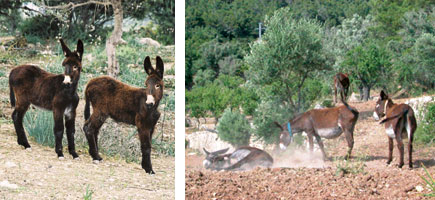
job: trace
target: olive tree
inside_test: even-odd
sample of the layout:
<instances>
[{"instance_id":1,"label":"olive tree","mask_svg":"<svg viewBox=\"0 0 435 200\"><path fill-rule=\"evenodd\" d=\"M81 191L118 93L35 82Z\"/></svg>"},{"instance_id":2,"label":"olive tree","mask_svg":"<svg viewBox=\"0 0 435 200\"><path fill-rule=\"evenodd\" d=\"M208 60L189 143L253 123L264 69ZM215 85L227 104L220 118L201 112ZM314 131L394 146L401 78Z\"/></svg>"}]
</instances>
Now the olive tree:
<instances>
[{"instance_id":1,"label":"olive tree","mask_svg":"<svg viewBox=\"0 0 435 200\"><path fill-rule=\"evenodd\" d=\"M329 68L328 64L327 53L324 48L322 37L323 34L322 27L317 21L303 18L295 19L292 14L289 8L283 8L276 11L273 16L266 19L265 23L267 30L260 41L254 42L251 46L250 53L245 57L245 61L249 68L246 73L247 80L255 90L259 99L259 105L273 101L273 106L278 107L283 106L287 110L292 110L298 112L304 110L309 106L310 102L304 100L304 84L308 79L313 78L314 73ZM270 130L272 120L267 117L255 120L256 132L260 137L268 138L270 134L262 133L263 130ZM272 112L277 109L265 109L257 112ZM258 113L254 116L270 116L272 115ZM287 112L287 116L291 114Z\"/></svg>"}]
</instances>

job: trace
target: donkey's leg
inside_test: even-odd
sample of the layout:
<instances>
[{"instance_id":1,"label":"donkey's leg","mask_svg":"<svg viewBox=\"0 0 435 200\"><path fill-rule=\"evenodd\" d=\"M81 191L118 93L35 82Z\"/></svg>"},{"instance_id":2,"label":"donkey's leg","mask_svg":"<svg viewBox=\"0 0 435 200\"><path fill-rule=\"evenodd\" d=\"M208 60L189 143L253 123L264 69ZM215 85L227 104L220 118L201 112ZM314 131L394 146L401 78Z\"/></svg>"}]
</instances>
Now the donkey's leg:
<instances>
[{"instance_id":1,"label":"donkey's leg","mask_svg":"<svg viewBox=\"0 0 435 200\"><path fill-rule=\"evenodd\" d=\"M75 109L73 110L71 110L71 112L65 115L65 123L66 131L68 142L68 150L70 154L75 159L79 157L75 150L74 136L75 132L75 115L76 117Z\"/></svg>"},{"instance_id":2,"label":"donkey's leg","mask_svg":"<svg viewBox=\"0 0 435 200\"><path fill-rule=\"evenodd\" d=\"M404 121L403 117L402 119L399 119L396 126L394 130L396 137L397 144L399 151L400 159L398 167L401 168L404 164L404 146L402 137L402 133L404 130Z\"/></svg>"},{"instance_id":3,"label":"donkey's leg","mask_svg":"<svg viewBox=\"0 0 435 200\"><path fill-rule=\"evenodd\" d=\"M17 143L27 149L31 147L29 143L28 142L23 126L23 118L30 104L28 103L23 103L17 102L16 106L12 114L12 118L14 123L14 125L17 135Z\"/></svg>"},{"instance_id":4,"label":"donkey's leg","mask_svg":"<svg viewBox=\"0 0 435 200\"><path fill-rule=\"evenodd\" d=\"M333 98L334 104L337 103L337 87L338 86L334 85L334 94Z\"/></svg>"},{"instance_id":5,"label":"donkey's leg","mask_svg":"<svg viewBox=\"0 0 435 200\"><path fill-rule=\"evenodd\" d=\"M410 169L413 168L412 158L413 144L412 145L413 139L412 135L411 133L411 137L408 138L408 152L409 158L408 156L409 167Z\"/></svg>"},{"instance_id":6,"label":"donkey's leg","mask_svg":"<svg viewBox=\"0 0 435 200\"><path fill-rule=\"evenodd\" d=\"M152 168L150 153L151 155L151 128L145 128L142 130L138 129L139 134L139 138L141 143L142 159L142 167L146 172L147 173L151 174L155 174L155 173Z\"/></svg>"},{"instance_id":7,"label":"donkey's leg","mask_svg":"<svg viewBox=\"0 0 435 200\"><path fill-rule=\"evenodd\" d=\"M64 130L64 123L63 119L64 109L60 109L57 108L53 109L54 126L55 144L55 151L57 154L59 159L63 159L64 157L62 150L62 142Z\"/></svg>"},{"instance_id":8,"label":"donkey's leg","mask_svg":"<svg viewBox=\"0 0 435 200\"><path fill-rule=\"evenodd\" d=\"M309 145L309 149L312 154L314 148L313 137L313 133L311 132L309 133L307 133L308 141Z\"/></svg>"},{"instance_id":9,"label":"donkey's leg","mask_svg":"<svg viewBox=\"0 0 435 200\"><path fill-rule=\"evenodd\" d=\"M387 163L388 166L391 162L392 160L393 151L394 147L393 140L392 138L388 137L389 141L389 153Z\"/></svg>"},{"instance_id":10,"label":"donkey's leg","mask_svg":"<svg viewBox=\"0 0 435 200\"><path fill-rule=\"evenodd\" d=\"M351 153L354 145L354 141L353 132L349 130L344 130L345 134L345 137L348 144L348 150L346 155L345 160L347 160L351 158Z\"/></svg>"},{"instance_id":11,"label":"donkey's leg","mask_svg":"<svg viewBox=\"0 0 435 200\"><path fill-rule=\"evenodd\" d=\"M322 153L323 157L324 160L328 160L328 158L324 150L324 146L320 136L316 135L315 136L316 140L319 146Z\"/></svg>"},{"instance_id":12,"label":"donkey's leg","mask_svg":"<svg viewBox=\"0 0 435 200\"><path fill-rule=\"evenodd\" d=\"M98 161L102 160L98 152L97 145L96 137L95 136L99 131L101 127L104 123L107 118L107 116L103 114L101 114L96 111L93 112L91 116L85 123L83 129L87 138L89 146L89 152L93 159L94 160Z\"/></svg>"},{"instance_id":13,"label":"donkey's leg","mask_svg":"<svg viewBox=\"0 0 435 200\"><path fill-rule=\"evenodd\" d=\"M399 150L400 159L398 167L401 168L404 164L404 147L402 138L396 137L397 145L397 146Z\"/></svg>"}]
</instances>

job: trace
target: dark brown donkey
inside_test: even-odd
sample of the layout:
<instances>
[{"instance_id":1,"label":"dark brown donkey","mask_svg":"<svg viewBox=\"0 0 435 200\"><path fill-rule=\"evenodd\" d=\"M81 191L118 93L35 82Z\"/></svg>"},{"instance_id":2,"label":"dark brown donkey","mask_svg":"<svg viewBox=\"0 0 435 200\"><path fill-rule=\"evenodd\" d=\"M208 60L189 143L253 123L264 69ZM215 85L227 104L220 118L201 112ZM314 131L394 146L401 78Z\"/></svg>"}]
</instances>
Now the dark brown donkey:
<instances>
[{"instance_id":1,"label":"dark brown donkey","mask_svg":"<svg viewBox=\"0 0 435 200\"><path fill-rule=\"evenodd\" d=\"M245 146L247 147L241 147L237 149L233 152L228 154L224 154L229 150L227 149L220 150L213 152L208 152L204 147L203 149L206 154L206 158L203 162L204 168L208 169L220 171L221 170L236 171L241 171L248 170L252 169L256 167L263 167L270 168L273 164L273 158L266 152L260 149L253 147Z\"/></svg>"},{"instance_id":2,"label":"dark brown donkey","mask_svg":"<svg viewBox=\"0 0 435 200\"><path fill-rule=\"evenodd\" d=\"M404 164L404 147L402 138L407 136L408 140L409 166L412 169L412 153L413 147L412 145L414 133L417 128L416 118L415 118L413 109L409 105L405 104L394 104L392 100L382 90L379 99L377 100L375 110L373 116L376 121L385 116L385 119L380 122L385 124L386 133L388 137L389 141L389 154L387 164L390 164L392 160L393 146L393 139L396 139L397 144L400 154L400 161L398 167L401 168Z\"/></svg>"},{"instance_id":3,"label":"dark brown donkey","mask_svg":"<svg viewBox=\"0 0 435 200\"><path fill-rule=\"evenodd\" d=\"M82 41L78 40L76 51L72 52L65 44L61 38L60 41L65 58L62 64L65 67L64 74L53 74L45 71L36 66L30 65L24 65L14 68L11 72L9 77L10 95L11 104L15 107L12 117L17 135L18 144L24 146L26 149L30 147L23 128L23 117L31 104L44 109L53 111L55 142L55 151L60 159L64 158L62 150L62 141L64 130L64 123L63 119L65 116L65 125L68 142L68 149L73 158L78 158L75 148L74 141L76 108L79 102L79 98L76 91L82 67L83 45Z\"/></svg>"},{"instance_id":4,"label":"dark brown donkey","mask_svg":"<svg viewBox=\"0 0 435 200\"><path fill-rule=\"evenodd\" d=\"M327 157L324 150L324 145L320 138L333 139L339 137L344 131L348 146L348 151L345 159L350 158L354 143L353 133L355 125L357 121L359 113L355 108L351 107L343 100L344 105L332 108L316 109L310 110L297 116L288 122L282 125L276 122L274 123L281 129L280 138L280 148L284 150L292 142L293 133L299 133L303 131L306 132L309 142L310 150L313 151L313 136L315 137L325 160Z\"/></svg>"},{"instance_id":5,"label":"dark brown donkey","mask_svg":"<svg viewBox=\"0 0 435 200\"><path fill-rule=\"evenodd\" d=\"M334 103L337 103L337 90L340 94L342 99L346 100L348 94L348 90L350 85L350 81L347 74L339 73L337 73L334 77Z\"/></svg>"},{"instance_id":6,"label":"dark brown donkey","mask_svg":"<svg viewBox=\"0 0 435 200\"><path fill-rule=\"evenodd\" d=\"M98 152L98 136L99 130L107 118L110 117L116 121L134 125L137 127L141 144L142 158L142 167L147 173L154 174L151 163L150 152L151 154L151 141L155 126L160 116L160 114L157 108L162 97L164 85L163 81L164 65L161 58L157 55L156 60L156 69L153 69L149 56L144 61L144 68L148 76L145 82L146 88L136 88L125 84L110 77L105 76L92 79L87 85L85 92L86 103L85 108L85 117L86 121L83 129L85 132L89 145L89 152L95 162L102 160ZM90 103L92 104L93 112L90 117Z\"/></svg>"}]
</instances>

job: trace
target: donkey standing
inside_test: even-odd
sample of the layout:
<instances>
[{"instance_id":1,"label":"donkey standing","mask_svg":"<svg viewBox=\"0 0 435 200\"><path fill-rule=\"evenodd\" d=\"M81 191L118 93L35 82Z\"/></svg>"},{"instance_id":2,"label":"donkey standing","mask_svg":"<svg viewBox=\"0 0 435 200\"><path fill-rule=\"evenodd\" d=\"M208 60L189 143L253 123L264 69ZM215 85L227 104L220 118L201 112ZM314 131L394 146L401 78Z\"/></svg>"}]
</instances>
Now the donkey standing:
<instances>
[{"instance_id":1,"label":"donkey standing","mask_svg":"<svg viewBox=\"0 0 435 200\"><path fill-rule=\"evenodd\" d=\"M334 103L337 103L337 90L340 94L341 98L342 99L346 100L348 94L348 90L350 85L350 81L347 74L339 73L337 73L334 77Z\"/></svg>"},{"instance_id":2,"label":"donkey standing","mask_svg":"<svg viewBox=\"0 0 435 200\"><path fill-rule=\"evenodd\" d=\"M314 136L321 150L324 159L328 158L327 157L324 150L324 146L321 138L332 139L339 137L344 131L348 146L348 151L345 159L350 158L354 143L353 133L355 125L358 119L359 113L355 108L351 107L343 100L344 105L332 108L316 109L310 110L297 116L288 122L282 125L276 122L274 123L281 129L280 138L280 148L284 150L292 142L293 133L298 133L303 131L307 133L310 149L310 151L313 151L313 136Z\"/></svg>"},{"instance_id":3,"label":"donkey standing","mask_svg":"<svg viewBox=\"0 0 435 200\"><path fill-rule=\"evenodd\" d=\"M389 141L389 154L387 164L390 164L392 160L393 146L393 139L396 139L397 144L400 154L400 161L398 167L401 168L404 164L404 147L402 137L408 137L409 168L413 168L412 159L412 152L413 148L412 144L415 130L417 129L417 125L416 120L413 109L409 105L405 104L396 104L381 90L380 97L376 103L375 112L374 110L373 116L376 121L385 116L387 117L379 123L385 124L386 133L388 137Z\"/></svg>"},{"instance_id":4,"label":"donkey standing","mask_svg":"<svg viewBox=\"0 0 435 200\"><path fill-rule=\"evenodd\" d=\"M163 95L164 82L163 81L164 65L161 58L157 55L156 60L156 69L153 69L149 56L144 61L144 68L148 76L145 82L146 88L135 88L107 76L100 77L92 79L87 85L85 92L86 103L85 108L85 117L86 121L83 129L89 144L89 152L93 159L96 163L102 160L98 152L98 136L99 130L107 118L110 117L116 121L134 125L137 127L141 144L142 158L142 167L147 173L154 174L151 163L150 152L151 154L151 141L155 126L160 116L159 112L157 109L160 101ZM93 112L90 117L90 103L92 104Z\"/></svg>"},{"instance_id":5,"label":"donkey standing","mask_svg":"<svg viewBox=\"0 0 435 200\"><path fill-rule=\"evenodd\" d=\"M10 72L9 81L11 106L15 107L12 117L17 135L18 144L24 146L27 150L31 147L27 139L23 126L23 117L31 104L44 109L53 111L55 142L55 151L60 159L64 159L62 148L62 139L64 131L64 123L63 119L65 116L65 125L68 142L68 150L74 159L79 158L75 150L74 140L76 108L79 102L79 98L76 91L82 67L83 45L82 41L78 40L76 51L71 52L62 39L60 39L62 49L66 58L63 60L62 65L65 69L63 74L53 74L45 71L36 66L30 65L24 65L16 67Z\"/></svg>"}]
</instances>

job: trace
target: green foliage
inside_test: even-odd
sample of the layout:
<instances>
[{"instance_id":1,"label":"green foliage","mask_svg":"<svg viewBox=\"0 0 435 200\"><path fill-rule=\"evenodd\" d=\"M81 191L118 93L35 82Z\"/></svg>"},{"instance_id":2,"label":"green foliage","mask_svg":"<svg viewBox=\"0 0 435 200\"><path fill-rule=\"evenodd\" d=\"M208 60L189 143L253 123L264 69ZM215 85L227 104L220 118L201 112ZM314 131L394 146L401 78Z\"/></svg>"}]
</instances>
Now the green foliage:
<instances>
[{"instance_id":1,"label":"green foliage","mask_svg":"<svg viewBox=\"0 0 435 200\"><path fill-rule=\"evenodd\" d=\"M23 121L24 123L23 124L26 130L30 137L33 137L37 143L47 146L54 147L55 143L54 133L53 132L54 122L52 112L48 111L37 110L29 109L26 113Z\"/></svg>"},{"instance_id":2,"label":"green foliage","mask_svg":"<svg viewBox=\"0 0 435 200\"><path fill-rule=\"evenodd\" d=\"M426 144L430 144L435 142L435 103L431 103L426 106L426 112L424 115L424 119L417 125L419 125L417 130L415 134L415 140L418 142Z\"/></svg>"},{"instance_id":3,"label":"green foliage","mask_svg":"<svg viewBox=\"0 0 435 200\"><path fill-rule=\"evenodd\" d=\"M314 19L318 21L327 27L337 26L340 25L345 18L351 18L353 14L357 14L360 16L365 16L369 13L370 9L369 5L367 4L368 0L344 0L340 1L332 0L314 0L310 1L300 0L295 0L291 2L290 8L295 17L300 18L305 18Z\"/></svg>"},{"instance_id":4,"label":"green foliage","mask_svg":"<svg viewBox=\"0 0 435 200\"><path fill-rule=\"evenodd\" d=\"M415 45L413 49L413 54L415 55L414 74L416 81L428 88L434 88L435 86L435 34L423 33L416 41Z\"/></svg>"},{"instance_id":5,"label":"green foliage","mask_svg":"<svg viewBox=\"0 0 435 200\"><path fill-rule=\"evenodd\" d=\"M275 98L286 103L294 109L302 109L302 89L306 80L313 75L314 72L327 69L326 60L326 52L323 47L322 34L321 26L315 21L306 19L294 20L292 15L289 9L285 8L277 11L272 17L267 19L266 23L268 30L264 35L262 41L256 42L251 45L251 53L246 56L245 60L249 68L246 74L248 79L257 89L257 96L268 99Z\"/></svg>"},{"instance_id":6,"label":"green foliage","mask_svg":"<svg viewBox=\"0 0 435 200\"><path fill-rule=\"evenodd\" d=\"M431 193L424 194L424 196L433 197L435 197L435 181L434 179L427 169L424 165L423 163L422 166L425 172L426 177L422 175L420 175L421 179L424 181L428 188L431 192Z\"/></svg>"},{"instance_id":7,"label":"green foliage","mask_svg":"<svg viewBox=\"0 0 435 200\"><path fill-rule=\"evenodd\" d=\"M159 139L152 139L152 146L153 150L157 152L158 154L162 155L171 156L175 156L175 142L173 141L163 141Z\"/></svg>"},{"instance_id":8,"label":"green foliage","mask_svg":"<svg viewBox=\"0 0 435 200\"><path fill-rule=\"evenodd\" d=\"M276 121L280 123L290 119L289 113L294 113L294 111L290 109L288 105L286 105L279 101L271 99L267 101L261 101L254 113L253 117L253 121L255 129L254 130L254 134L260 139L269 144L278 142L280 129L272 122Z\"/></svg>"},{"instance_id":9,"label":"green foliage","mask_svg":"<svg viewBox=\"0 0 435 200\"><path fill-rule=\"evenodd\" d=\"M258 37L258 23L263 21L264 16L271 13L280 6L284 6L280 2L274 1L241 0L229 1L201 0L199 1L188 0L186 4L186 86L190 89L194 84L194 78L197 73L202 73L208 69L212 69L215 73L215 78L222 73L230 75L235 75L242 76L243 72L240 68L243 55L243 51L247 49L249 43Z\"/></svg>"},{"instance_id":10,"label":"green foliage","mask_svg":"<svg viewBox=\"0 0 435 200\"><path fill-rule=\"evenodd\" d=\"M59 34L61 28L60 25L60 20L53 15L37 15L37 16L30 18L25 19L20 25L19 28L23 35L28 36L36 36L40 38L48 39L49 38L53 38Z\"/></svg>"},{"instance_id":11,"label":"green foliage","mask_svg":"<svg viewBox=\"0 0 435 200\"><path fill-rule=\"evenodd\" d=\"M388 82L389 73L391 64L390 61L390 56L386 49L371 41L370 41L356 47L348 52L343 63L343 67L349 72L351 73L351 77L354 83L361 86L370 88L374 86L374 85L383 86Z\"/></svg>"},{"instance_id":12,"label":"green foliage","mask_svg":"<svg viewBox=\"0 0 435 200\"><path fill-rule=\"evenodd\" d=\"M363 155L365 156L354 158L356 159L350 160L340 160L336 158L334 158L334 160L336 167L336 176L344 176L347 174L354 174L365 173L364 169L366 165L365 166L365 162L367 158L367 156Z\"/></svg>"},{"instance_id":13,"label":"green foliage","mask_svg":"<svg viewBox=\"0 0 435 200\"><path fill-rule=\"evenodd\" d=\"M245 116L236 111L232 111L231 109L226 109L219 121L217 128L219 138L223 140L228 142L234 146L238 146L249 145L249 140L251 135L250 132L251 128L249 123Z\"/></svg>"},{"instance_id":14,"label":"green foliage","mask_svg":"<svg viewBox=\"0 0 435 200\"><path fill-rule=\"evenodd\" d=\"M83 197L84 200L92 200L92 196L94 192L93 190L89 188L89 185L86 186L86 191Z\"/></svg>"}]
</instances>

